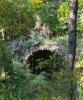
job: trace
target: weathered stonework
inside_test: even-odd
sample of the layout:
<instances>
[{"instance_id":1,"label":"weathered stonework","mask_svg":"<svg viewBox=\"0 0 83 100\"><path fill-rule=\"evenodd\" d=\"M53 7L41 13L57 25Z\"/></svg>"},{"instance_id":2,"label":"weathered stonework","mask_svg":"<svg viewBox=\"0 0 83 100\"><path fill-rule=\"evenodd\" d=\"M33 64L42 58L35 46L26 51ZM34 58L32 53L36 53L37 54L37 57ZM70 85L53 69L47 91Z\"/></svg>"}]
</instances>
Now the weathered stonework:
<instances>
[{"instance_id":1,"label":"weathered stonework","mask_svg":"<svg viewBox=\"0 0 83 100\"><path fill-rule=\"evenodd\" d=\"M22 36L17 39L10 41L7 42L7 46L9 50L12 55L13 56L19 59L20 60L24 61L22 62L26 64L27 59L28 61L29 56L33 55L34 52L41 50L49 50L51 52L57 53L61 55L63 55L63 51L64 53L63 48L62 46L58 44L54 41L47 39L46 38L43 42L42 40L42 43L38 45L34 45L35 43L34 44L30 44L28 37L26 40L26 37Z\"/></svg>"},{"instance_id":2,"label":"weathered stonework","mask_svg":"<svg viewBox=\"0 0 83 100\"><path fill-rule=\"evenodd\" d=\"M25 64L26 62L29 57L29 56L33 54L33 52L36 52L40 50L49 50L49 51L57 53L62 54L62 52L63 52L61 47L57 45L53 44L51 45L47 44L49 45L41 45L37 47L32 47L29 49L27 49L24 55L23 60Z\"/></svg>"}]
</instances>

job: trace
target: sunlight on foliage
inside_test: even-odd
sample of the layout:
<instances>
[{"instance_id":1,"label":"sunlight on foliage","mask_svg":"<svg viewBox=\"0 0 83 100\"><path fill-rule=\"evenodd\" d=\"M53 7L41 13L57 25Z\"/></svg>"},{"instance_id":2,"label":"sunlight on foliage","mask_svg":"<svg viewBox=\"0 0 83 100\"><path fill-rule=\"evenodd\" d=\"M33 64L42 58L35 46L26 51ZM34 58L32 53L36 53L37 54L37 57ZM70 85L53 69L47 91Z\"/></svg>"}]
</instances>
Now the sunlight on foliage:
<instances>
[{"instance_id":1,"label":"sunlight on foliage","mask_svg":"<svg viewBox=\"0 0 83 100\"><path fill-rule=\"evenodd\" d=\"M36 9L36 10L41 8L43 6L44 0L31 0L31 3L34 9Z\"/></svg>"},{"instance_id":2,"label":"sunlight on foliage","mask_svg":"<svg viewBox=\"0 0 83 100\"><path fill-rule=\"evenodd\" d=\"M59 20L66 21L68 20L69 16L69 7L67 2L63 2L63 4L62 2L58 11L59 13L58 18L59 16Z\"/></svg>"},{"instance_id":3,"label":"sunlight on foliage","mask_svg":"<svg viewBox=\"0 0 83 100\"><path fill-rule=\"evenodd\" d=\"M76 61L76 68L82 68L83 66L83 60L80 60Z\"/></svg>"},{"instance_id":4,"label":"sunlight on foliage","mask_svg":"<svg viewBox=\"0 0 83 100\"><path fill-rule=\"evenodd\" d=\"M80 10L81 9L83 9L83 0L78 0Z\"/></svg>"}]
</instances>

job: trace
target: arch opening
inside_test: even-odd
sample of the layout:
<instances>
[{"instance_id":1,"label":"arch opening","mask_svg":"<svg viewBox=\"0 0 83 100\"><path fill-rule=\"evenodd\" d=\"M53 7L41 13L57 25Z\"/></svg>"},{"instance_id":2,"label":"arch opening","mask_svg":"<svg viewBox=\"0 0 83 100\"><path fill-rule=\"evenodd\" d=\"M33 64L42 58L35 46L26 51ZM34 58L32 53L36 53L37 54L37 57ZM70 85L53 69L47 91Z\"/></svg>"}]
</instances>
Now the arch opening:
<instances>
[{"instance_id":1,"label":"arch opening","mask_svg":"<svg viewBox=\"0 0 83 100\"><path fill-rule=\"evenodd\" d=\"M47 50L38 50L40 51L33 52L32 55L30 55L27 61L27 64L31 65L29 67L32 73L34 74L38 74L42 72L42 71L46 71L48 69L46 67L41 69L41 70L36 68L37 66L38 60L41 59L45 60L50 58L48 57L53 55L53 53L51 51Z\"/></svg>"}]
</instances>

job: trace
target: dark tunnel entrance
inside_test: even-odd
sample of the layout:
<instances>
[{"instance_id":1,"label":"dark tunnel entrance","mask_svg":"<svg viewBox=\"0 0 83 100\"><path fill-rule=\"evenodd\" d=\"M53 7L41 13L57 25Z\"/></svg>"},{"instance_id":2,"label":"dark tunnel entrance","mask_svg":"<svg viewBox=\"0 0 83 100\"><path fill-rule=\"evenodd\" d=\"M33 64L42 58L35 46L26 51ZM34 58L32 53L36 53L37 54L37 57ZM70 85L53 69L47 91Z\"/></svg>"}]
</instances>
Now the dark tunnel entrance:
<instances>
[{"instance_id":1,"label":"dark tunnel entrance","mask_svg":"<svg viewBox=\"0 0 83 100\"><path fill-rule=\"evenodd\" d=\"M41 72L46 70L46 68L41 69L43 70L36 69L37 64L38 62L37 63L38 60L43 58L43 60L49 59L49 55L50 57L53 53L51 51L47 50L41 50L34 52L28 59L27 63L31 65L29 67L31 71L33 74L39 74Z\"/></svg>"}]
</instances>

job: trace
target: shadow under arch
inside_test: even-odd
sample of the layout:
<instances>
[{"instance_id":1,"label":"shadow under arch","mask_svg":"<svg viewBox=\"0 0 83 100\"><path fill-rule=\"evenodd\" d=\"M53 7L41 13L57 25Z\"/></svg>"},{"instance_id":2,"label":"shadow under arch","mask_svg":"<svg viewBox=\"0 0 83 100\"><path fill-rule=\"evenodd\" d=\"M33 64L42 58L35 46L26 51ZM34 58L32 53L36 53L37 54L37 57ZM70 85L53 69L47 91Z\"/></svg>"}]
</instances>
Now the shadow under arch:
<instances>
[{"instance_id":1,"label":"shadow under arch","mask_svg":"<svg viewBox=\"0 0 83 100\"><path fill-rule=\"evenodd\" d=\"M43 57L43 60L49 59L49 56L52 56L53 54L54 53L48 50L38 50L40 51L33 52L32 55L31 54L27 60L27 64L30 64L29 68L30 68L33 74L38 74L42 71L45 71L47 69L45 68L41 69L43 70L36 69L38 59L42 59Z\"/></svg>"}]
</instances>

